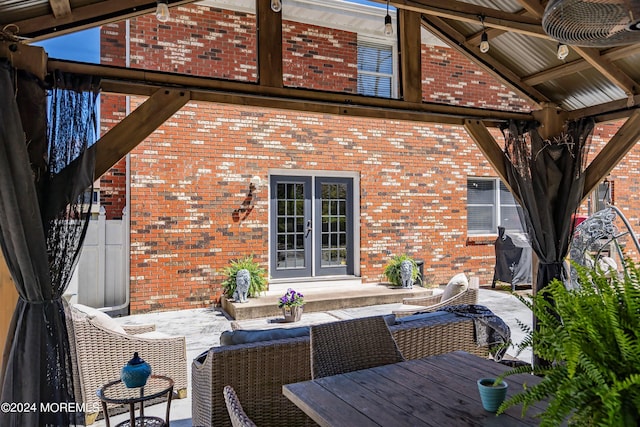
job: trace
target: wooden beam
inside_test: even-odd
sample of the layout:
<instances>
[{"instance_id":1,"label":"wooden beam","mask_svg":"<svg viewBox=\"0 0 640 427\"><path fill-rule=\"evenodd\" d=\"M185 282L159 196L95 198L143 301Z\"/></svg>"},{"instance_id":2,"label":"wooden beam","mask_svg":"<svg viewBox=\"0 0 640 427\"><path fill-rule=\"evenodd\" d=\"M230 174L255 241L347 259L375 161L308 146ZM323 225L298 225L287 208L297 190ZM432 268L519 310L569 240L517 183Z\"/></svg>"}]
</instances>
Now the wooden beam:
<instances>
[{"instance_id":1,"label":"wooden beam","mask_svg":"<svg viewBox=\"0 0 640 427\"><path fill-rule=\"evenodd\" d=\"M282 20L282 12L273 12L270 6L270 0L256 0L257 15L258 51L258 73L260 85L283 88Z\"/></svg>"},{"instance_id":2,"label":"wooden beam","mask_svg":"<svg viewBox=\"0 0 640 427\"><path fill-rule=\"evenodd\" d=\"M545 8L539 0L517 0L518 3L523 6L526 11L533 16L542 17L544 12Z\"/></svg>"},{"instance_id":3,"label":"wooden beam","mask_svg":"<svg viewBox=\"0 0 640 427\"><path fill-rule=\"evenodd\" d=\"M637 93L637 83L610 61L607 59L602 57L597 49L574 46L571 48L578 53L592 66L608 79L622 89L628 97L632 96Z\"/></svg>"},{"instance_id":4,"label":"wooden beam","mask_svg":"<svg viewBox=\"0 0 640 427\"><path fill-rule=\"evenodd\" d=\"M523 82L533 86L562 77L580 72L592 68L591 64L582 58L532 74L522 78ZM626 46L613 48L600 52L600 57L609 61L615 61L636 54L640 52L640 44Z\"/></svg>"},{"instance_id":5,"label":"wooden beam","mask_svg":"<svg viewBox=\"0 0 640 427\"><path fill-rule=\"evenodd\" d=\"M513 192L508 182L505 154L499 145L482 122L475 120L466 120L464 124L465 129L469 135L474 141L487 160L498 174L505 185L518 199L520 195Z\"/></svg>"},{"instance_id":6,"label":"wooden beam","mask_svg":"<svg viewBox=\"0 0 640 427\"><path fill-rule=\"evenodd\" d=\"M551 37L544 32L541 25L541 19L514 13L505 12L494 8L473 5L467 2L446 0L394 0L389 3L399 9L405 9L440 18L450 19L473 24L480 24L479 16L484 16L484 25L489 28L494 28L506 31L518 33L538 38L551 39ZM377 0L373 0L382 3L384 2Z\"/></svg>"},{"instance_id":7,"label":"wooden beam","mask_svg":"<svg viewBox=\"0 0 640 427\"><path fill-rule=\"evenodd\" d=\"M71 8L69 0L48 0L51 7L53 14L56 19L60 19L67 16L71 14Z\"/></svg>"},{"instance_id":8,"label":"wooden beam","mask_svg":"<svg viewBox=\"0 0 640 427\"><path fill-rule=\"evenodd\" d=\"M554 136L562 134L566 120L566 112L560 109L554 104L550 104L544 106L541 110L535 111L532 114L540 124L538 130L542 138L546 140Z\"/></svg>"},{"instance_id":9,"label":"wooden beam","mask_svg":"<svg viewBox=\"0 0 640 427\"><path fill-rule=\"evenodd\" d=\"M3 255L0 250L0 347L4 350L12 317L15 311L18 295L16 288ZM4 365L4 360L0 359L0 370ZM0 379L2 376L2 372L0 372ZM4 355L8 357L8 354Z\"/></svg>"},{"instance_id":10,"label":"wooden beam","mask_svg":"<svg viewBox=\"0 0 640 427\"><path fill-rule=\"evenodd\" d=\"M582 199L584 200L595 188L611 171L635 145L640 139L640 108L632 113L627 121L622 125L611 139L602 149L585 170L585 182Z\"/></svg>"},{"instance_id":11,"label":"wooden beam","mask_svg":"<svg viewBox=\"0 0 640 427\"><path fill-rule=\"evenodd\" d=\"M348 111L354 110L371 112L372 117L382 114L388 114L402 121L402 114L415 116L427 114L433 117L440 117L443 123L447 123L453 116L459 124L461 118L473 118L490 122L510 120L534 120L530 113L525 113L456 106L432 103L411 103L403 100L371 97L347 93L328 92L291 88L277 88L258 85L251 83L126 68L57 60L50 60L48 64L49 70L58 70L73 73L97 76L102 79L101 87L105 91L126 94L143 94L148 96L163 87L180 87L191 92L191 99L201 98L211 102L223 102L223 98L240 105L257 105L253 103L271 102L271 108L284 108L290 101L298 104L301 111L316 111L315 109L329 108L333 111L338 107Z\"/></svg>"},{"instance_id":12,"label":"wooden beam","mask_svg":"<svg viewBox=\"0 0 640 427\"><path fill-rule=\"evenodd\" d=\"M190 92L172 89L161 89L156 92L135 110L109 131L92 146L96 151L96 158L95 175L96 179L106 172L128 153L132 150L190 100Z\"/></svg>"},{"instance_id":13,"label":"wooden beam","mask_svg":"<svg viewBox=\"0 0 640 427\"><path fill-rule=\"evenodd\" d=\"M477 65L500 82L513 90L520 96L541 107L541 103L547 103L551 101L543 94L531 86L524 84L519 76L488 54L481 53L478 46L467 43L465 36L452 27L442 19L435 17L423 17L422 23L427 29Z\"/></svg>"},{"instance_id":14,"label":"wooden beam","mask_svg":"<svg viewBox=\"0 0 640 427\"><path fill-rule=\"evenodd\" d=\"M422 102L422 75L421 52L421 14L415 12L404 10L399 10L399 26L400 58L400 75L401 81L402 97L405 101L412 102Z\"/></svg>"},{"instance_id":15,"label":"wooden beam","mask_svg":"<svg viewBox=\"0 0 640 427\"><path fill-rule=\"evenodd\" d=\"M0 41L0 58L7 58L13 67L26 71L36 76L41 80L44 80L47 73L47 63L48 57L46 52L42 47L34 46L29 46L19 42L9 41Z\"/></svg>"},{"instance_id":16,"label":"wooden beam","mask_svg":"<svg viewBox=\"0 0 640 427\"><path fill-rule=\"evenodd\" d=\"M32 41L41 40L90 28L154 12L157 6L156 1L144 0L110 0L96 2L73 8L72 13L58 19L52 14L25 19L21 21L13 22L20 30L19 35L28 38ZM169 8L195 2L199 0L169 0Z\"/></svg>"},{"instance_id":17,"label":"wooden beam","mask_svg":"<svg viewBox=\"0 0 640 427\"><path fill-rule=\"evenodd\" d=\"M614 116L621 118L629 116L640 104L640 95L636 95L633 97L610 102L608 103L600 104L568 112L567 119L570 120L575 120L584 117L593 117L597 121L612 120ZM630 100L632 105L629 106ZM607 115L607 119L603 118Z\"/></svg>"}]
</instances>

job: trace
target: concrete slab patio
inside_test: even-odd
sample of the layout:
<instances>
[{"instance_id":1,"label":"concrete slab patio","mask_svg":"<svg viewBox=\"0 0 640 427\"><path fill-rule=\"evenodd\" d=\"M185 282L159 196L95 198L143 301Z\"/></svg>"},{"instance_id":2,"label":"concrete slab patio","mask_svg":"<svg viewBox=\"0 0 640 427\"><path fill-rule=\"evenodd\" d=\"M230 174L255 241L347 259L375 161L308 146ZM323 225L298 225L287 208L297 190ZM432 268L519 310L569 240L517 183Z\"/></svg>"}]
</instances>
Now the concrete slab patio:
<instances>
[{"instance_id":1,"label":"concrete slab patio","mask_svg":"<svg viewBox=\"0 0 640 427\"><path fill-rule=\"evenodd\" d=\"M172 335L182 335L186 337L188 369L192 360L210 347L219 345L219 336L223 331L231 329L231 321L220 308L203 308L196 309L154 313L128 316L116 319L123 324L140 324L155 323L158 331ZM398 303L394 303L309 313L305 313L300 323L290 324L279 323L279 316L242 320L238 321L239 326L246 329L260 329L276 327L298 326L337 320L377 315L388 314L402 306ZM511 327L512 341L519 343L524 335L517 324L516 319L530 325L532 321L530 311L508 292L481 288L479 292L479 303L486 306L503 319ZM170 418L172 427L182 427L191 426L191 392L189 383L187 398L172 401ZM165 404L158 404L145 408L145 414L164 418ZM127 413L111 417L112 426L129 418ZM525 352L517 358L527 361L531 361L531 352ZM105 427L105 420L99 420L93 425L97 427ZM507 354L515 356L515 349L510 349Z\"/></svg>"}]
</instances>

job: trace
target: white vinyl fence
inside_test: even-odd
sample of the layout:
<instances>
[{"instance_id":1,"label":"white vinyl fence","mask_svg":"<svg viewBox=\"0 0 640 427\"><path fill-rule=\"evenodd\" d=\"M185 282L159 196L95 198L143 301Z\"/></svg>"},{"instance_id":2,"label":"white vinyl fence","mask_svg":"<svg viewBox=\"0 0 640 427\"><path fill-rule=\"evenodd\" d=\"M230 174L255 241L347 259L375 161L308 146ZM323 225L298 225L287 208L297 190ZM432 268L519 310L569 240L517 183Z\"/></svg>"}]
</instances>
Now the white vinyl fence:
<instances>
[{"instance_id":1,"label":"white vinyl fence","mask_svg":"<svg viewBox=\"0 0 640 427\"><path fill-rule=\"evenodd\" d=\"M71 303L78 303L97 308L107 308L107 311L118 311L128 306L128 264L129 260L128 219L125 212L122 220L107 220L102 206L97 219L90 221L79 261L66 294Z\"/></svg>"}]
</instances>

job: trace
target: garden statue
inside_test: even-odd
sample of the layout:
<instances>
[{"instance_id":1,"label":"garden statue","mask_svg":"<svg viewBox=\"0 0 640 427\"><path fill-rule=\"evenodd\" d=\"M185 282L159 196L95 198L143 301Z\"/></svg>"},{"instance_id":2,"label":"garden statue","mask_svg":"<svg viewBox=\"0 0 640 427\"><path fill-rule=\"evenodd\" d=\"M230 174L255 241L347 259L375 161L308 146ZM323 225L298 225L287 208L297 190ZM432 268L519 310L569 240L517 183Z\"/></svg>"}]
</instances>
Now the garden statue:
<instances>
[{"instance_id":1,"label":"garden statue","mask_svg":"<svg viewBox=\"0 0 640 427\"><path fill-rule=\"evenodd\" d=\"M413 277L412 279L413 271L413 263L409 260L403 260L400 266L400 271L402 283L402 287L411 289L413 286Z\"/></svg>"},{"instance_id":2,"label":"garden statue","mask_svg":"<svg viewBox=\"0 0 640 427\"><path fill-rule=\"evenodd\" d=\"M233 297L234 301L241 303L248 302L247 297L251 280L251 277L249 271L245 269L242 269L237 271L236 278L236 288L234 292Z\"/></svg>"}]
</instances>

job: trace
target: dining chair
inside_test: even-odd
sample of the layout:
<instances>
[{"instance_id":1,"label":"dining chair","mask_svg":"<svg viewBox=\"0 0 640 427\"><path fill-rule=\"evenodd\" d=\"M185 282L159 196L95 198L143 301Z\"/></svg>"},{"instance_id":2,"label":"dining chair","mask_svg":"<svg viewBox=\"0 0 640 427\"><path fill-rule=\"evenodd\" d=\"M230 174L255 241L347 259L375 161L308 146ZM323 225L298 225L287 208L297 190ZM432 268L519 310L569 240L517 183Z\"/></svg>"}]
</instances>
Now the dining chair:
<instances>
[{"instance_id":1,"label":"dining chair","mask_svg":"<svg viewBox=\"0 0 640 427\"><path fill-rule=\"evenodd\" d=\"M235 391L231 386L228 385L224 387L223 392L230 419L233 427L256 427L256 425L247 415L244 411Z\"/></svg>"},{"instance_id":2,"label":"dining chair","mask_svg":"<svg viewBox=\"0 0 640 427\"><path fill-rule=\"evenodd\" d=\"M404 361L403 357L386 323L385 319L381 316L376 316L346 320L310 326L311 368L312 378L318 378Z\"/></svg>"}]
</instances>

